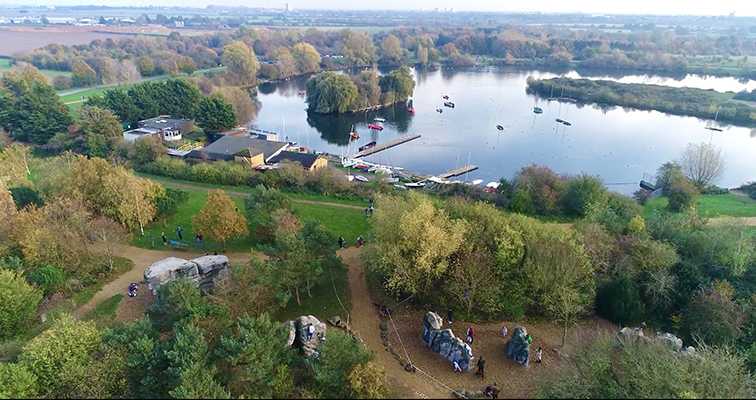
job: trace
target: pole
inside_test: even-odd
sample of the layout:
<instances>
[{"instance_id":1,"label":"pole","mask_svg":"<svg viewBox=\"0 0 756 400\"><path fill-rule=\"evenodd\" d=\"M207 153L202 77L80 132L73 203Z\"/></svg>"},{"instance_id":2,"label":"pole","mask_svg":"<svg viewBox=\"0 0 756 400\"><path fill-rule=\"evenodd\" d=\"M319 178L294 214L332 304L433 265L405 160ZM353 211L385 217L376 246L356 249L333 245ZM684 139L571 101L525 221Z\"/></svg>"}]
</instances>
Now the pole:
<instances>
[{"instance_id":1,"label":"pole","mask_svg":"<svg viewBox=\"0 0 756 400\"><path fill-rule=\"evenodd\" d=\"M466 176L465 180L468 181L469 181L469 167L467 173L466 171ZM469 152L468 155L468 161L467 165L469 166L470 164L470 160L471 152Z\"/></svg>"}]
</instances>

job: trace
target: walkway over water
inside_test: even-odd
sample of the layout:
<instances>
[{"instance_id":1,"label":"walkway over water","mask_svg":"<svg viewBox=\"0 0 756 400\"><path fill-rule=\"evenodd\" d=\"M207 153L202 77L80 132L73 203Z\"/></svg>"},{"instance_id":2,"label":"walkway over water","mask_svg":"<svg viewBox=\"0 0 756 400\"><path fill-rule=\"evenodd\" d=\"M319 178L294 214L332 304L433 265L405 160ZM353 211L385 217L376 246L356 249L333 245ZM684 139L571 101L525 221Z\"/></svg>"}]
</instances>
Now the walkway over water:
<instances>
[{"instance_id":1,"label":"walkway over water","mask_svg":"<svg viewBox=\"0 0 756 400\"><path fill-rule=\"evenodd\" d=\"M442 179L446 179L464 174L478 169L478 166L472 164L454 169L437 176Z\"/></svg>"},{"instance_id":2,"label":"walkway over water","mask_svg":"<svg viewBox=\"0 0 756 400\"><path fill-rule=\"evenodd\" d=\"M403 136L398 138L381 144L359 152L353 155L354 158L358 158L368 156L398 145L417 139L421 137L418 133L413 135Z\"/></svg>"}]
</instances>

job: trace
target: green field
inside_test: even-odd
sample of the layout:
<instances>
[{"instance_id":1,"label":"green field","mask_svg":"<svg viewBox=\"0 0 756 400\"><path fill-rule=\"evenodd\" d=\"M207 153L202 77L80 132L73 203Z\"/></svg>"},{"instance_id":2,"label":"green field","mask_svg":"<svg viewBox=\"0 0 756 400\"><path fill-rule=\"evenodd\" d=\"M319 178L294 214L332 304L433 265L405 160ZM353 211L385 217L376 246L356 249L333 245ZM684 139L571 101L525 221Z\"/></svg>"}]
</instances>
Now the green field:
<instances>
[{"instance_id":1,"label":"green field","mask_svg":"<svg viewBox=\"0 0 756 400\"><path fill-rule=\"evenodd\" d=\"M71 76L71 72L66 71L48 70L43 69L39 71L47 76L52 77L63 75L66 76ZM0 58L0 76L4 71L9 71L13 68L10 64L10 59L4 58Z\"/></svg>"},{"instance_id":2,"label":"green field","mask_svg":"<svg viewBox=\"0 0 756 400\"><path fill-rule=\"evenodd\" d=\"M111 326L116 323L116 311L120 303L124 296L121 294L117 294L99 304L93 309L86 314L82 319L86 321L95 321L98 327Z\"/></svg>"},{"instance_id":3,"label":"green field","mask_svg":"<svg viewBox=\"0 0 756 400\"><path fill-rule=\"evenodd\" d=\"M696 204L698 212L701 216L710 217L730 216L735 217L756 217L756 201L744 196L730 193L721 195L707 195L701 196L697 199ZM667 208L668 202L667 197L661 197L648 202L644 207L644 214L649 215L653 209L657 209L661 210Z\"/></svg>"},{"instance_id":4,"label":"green field","mask_svg":"<svg viewBox=\"0 0 756 400\"><path fill-rule=\"evenodd\" d=\"M164 248L160 234L164 231L168 240L178 240L178 236L175 230L180 225L183 229L183 238L182 243L187 243L189 252L206 252L210 253L216 250L221 252L222 248L221 244L212 240L208 237L203 238L203 247L199 247L195 239L191 219L205 204L207 200L207 191L203 190L189 189L190 195L188 202L180 206L176 214L167 219L165 227L162 221L157 221L144 228L145 235L141 237L139 230L135 230L132 245L143 248L156 249ZM358 236L366 236L369 231L369 227L361 209L343 208L325 204L309 204L294 203L293 208L302 221L310 219L318 220L331 233L337 237L342 235L350 241L355 241ZM227 252L249 252L258 244L252 235L233 238L226 243ZM231 196L238 208L240 213L245 213L243 194Z\"/></svg>"}]
</instances>

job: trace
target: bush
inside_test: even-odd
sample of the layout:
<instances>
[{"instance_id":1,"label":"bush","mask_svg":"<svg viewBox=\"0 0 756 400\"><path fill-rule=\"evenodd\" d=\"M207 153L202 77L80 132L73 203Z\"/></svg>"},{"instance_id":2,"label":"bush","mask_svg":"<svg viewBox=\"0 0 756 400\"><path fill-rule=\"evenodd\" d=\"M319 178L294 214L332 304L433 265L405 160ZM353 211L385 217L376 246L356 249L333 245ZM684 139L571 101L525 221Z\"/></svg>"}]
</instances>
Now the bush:
<instances>
[{"instance_id":1,"label":"bush","mask_svg":"<svg viewBox=\"0 0 756 400\"><path fill-rule=\"evenodd\" d=\"M10 189L11 194L16 205L18 209L22 209L28 205L33 205L39 207L42 205L42 201L38 194L35 190L23 186L21 187L15 187Z\"/></svg>"},{"instance_id":2,"label":"bush","mask_svg":"<svg viewBox=\"0 0 756 400\"><path fill-rule=\"evenodd\" d=\"M528 192L522 189L517 189L514 193L511 200L508 204L509 211L528 215L533 213L534 209L532 200Z\"/></svg>"},{"instance_id":3,"label":"bush","mask_svg":"<svg viewBox=\"0 0 756 400\"><path fill-rule=\"evenodd\" d=\"M6 270L0 270L0 300L0 337L7 337L19 332L26 326L33 321L36 315L37 307L43 296L39 290L29 285L24 277L12 271Z\"/></svg>"},{"instance_id":4,"label":"bush","mask_svg":"<svg viewBox=\"0 0 756 400\"><path fill-rule=\"evenodd\" d=\"M596 314L622 326L627 326L637 322L642 318L645 311L644 305L632 281L628 277L623 276L599 289L596 298Z\"/></svg>"},{"instance_id":5,"label":"bush","mask_svg":"<svg viewBox=\"0 0 756 400\"><path fill-rule=\"evenodd\" d=\"M592 207L600 208L607 202L607 191L600 178L584 174L579 177L571 179L567 182L565 194L561 199L561 204L562 208L566 214L581 217L586 216Z\"/></svg>"},{"instance_id":6,"label":"bush","mask_svg":"<svg viewBox=\"0 0 756 400\"><path fill-rule=\"evenodd\" d=\"M543 215L556 215L559 213L558 204L566 189L566 184L565 180L546 167L540 167L535 165L531 165L520 170L517 174L514 179L516 189L522 189L530 196L535 214Z\"/></svg>"},{"instance_id":7,"label":"bush","mask_svg":"<svg viewBox=\"0 0 756 400\"><path fill-rule=\"evenodd\" d=\"M668 207L670 211L678 212L695 204L695 201L698 194L698 190L694 184L682 176L680 175L672 178L671 184L668 193Z\"/></svg>"},{"instance_id":8,"label":"bush","mask_svg":"<svg viewBox=\"0 0 756 400\"><path fill-rule=\"evenodd\" d=\"M64 272L55 266L47 266L45 267L37 268L29 274L29 281L40 287L46 294L53 293L62 287L65 280Z\"/></svg>"},{"instance_id":9,"label":"bush","mask_svg":"<svg viewBox=\"0 0 756 400\"><path fill-rule=\"evenodd\" d=\"M53 80L53 85L56 91L71 89L72 81L70 77L62 75L58 75L60 76L56 76Z\"/></svg>"},{"instance_id":10,"label":"bush","mask_svg":"<svg viewBox=\"0 0 756 400\"><path fill-rule=\"evenodd\" d=\"M648 190L641 188L640 188L633 193L633 199L635 199L637 203L641 205L645 205L651 198L652 192Z\"/></svg>"}]
</instances>

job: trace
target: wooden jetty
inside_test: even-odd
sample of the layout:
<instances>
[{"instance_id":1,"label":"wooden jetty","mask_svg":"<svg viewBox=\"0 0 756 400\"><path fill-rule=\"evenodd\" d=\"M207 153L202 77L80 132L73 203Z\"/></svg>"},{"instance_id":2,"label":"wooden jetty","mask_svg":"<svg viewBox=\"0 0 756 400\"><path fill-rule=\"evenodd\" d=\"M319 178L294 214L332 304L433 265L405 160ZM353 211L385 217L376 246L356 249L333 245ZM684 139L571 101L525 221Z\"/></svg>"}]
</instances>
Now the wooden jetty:
<instances>
[{"instance_id":1,"label":"wooden jetty","mask_svg":"<svg viewBox=\"0 0 756 400\"><path fill-rule=\"evenodd\" d=\"M351 157L355 158L359 158L371 155L387 149L407 142L413 140L417 139L421 137L421 135L415 134L401 137L372 147L362 151L356 153Z\"/></svg>"},{"instance_id":2,"label":"wooden jetty","mask_svg":"<svg viewBox=\"0 0 756 400\"><path fill-rule=\"evenodd\" d=\"M442 179L446 179L464 174L478 169L478 166L472 164L454 169L437 176Z\"/></svg>"}]
</instances>

